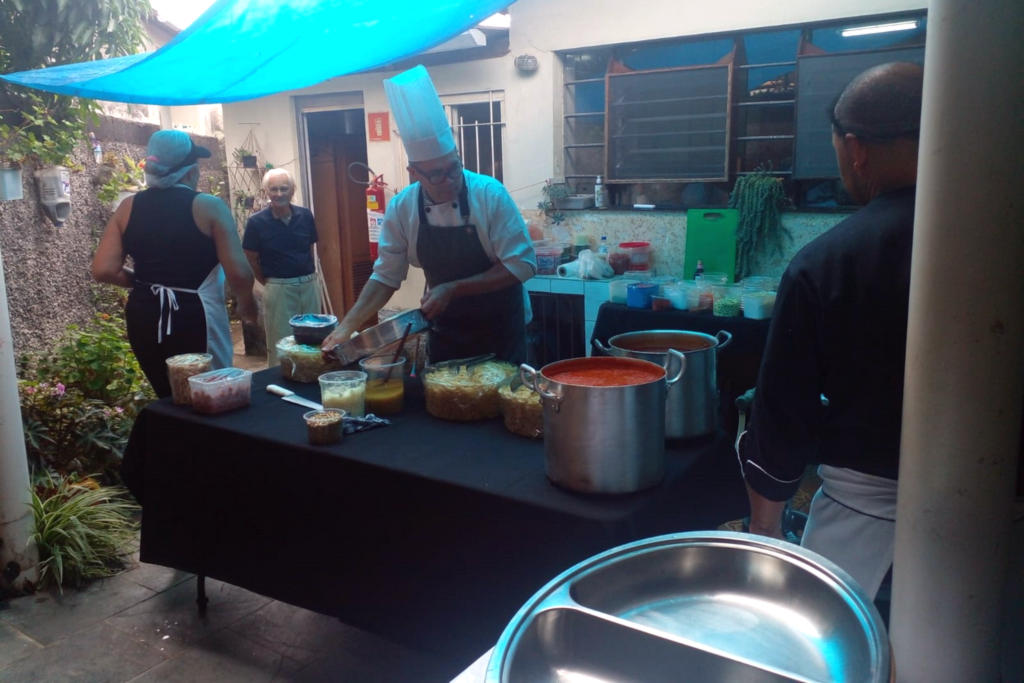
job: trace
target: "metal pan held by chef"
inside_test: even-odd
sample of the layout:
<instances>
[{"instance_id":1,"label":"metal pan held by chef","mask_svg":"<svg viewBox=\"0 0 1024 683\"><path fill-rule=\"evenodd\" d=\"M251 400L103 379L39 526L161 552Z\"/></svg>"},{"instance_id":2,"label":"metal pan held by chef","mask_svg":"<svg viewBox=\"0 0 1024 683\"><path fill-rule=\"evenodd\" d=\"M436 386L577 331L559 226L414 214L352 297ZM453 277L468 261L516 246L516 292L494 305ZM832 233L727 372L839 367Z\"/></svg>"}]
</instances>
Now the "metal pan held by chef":
<instances>
[{"instance_id":1,"label":"metal pan held by chef","mask_svg":"<svg viewBox=\"0 0 1024 683\"><path fill-rule=\"evenodd\" d=\"M414 334L429 329L430 324L420 309L410 309L383 321L376 325L365 330L351 339L340 343L325 353L346 365L352 364L365 357L372 355L380 349L388 345L399 341L407 334Z\"/></svg>"}]
</instances>

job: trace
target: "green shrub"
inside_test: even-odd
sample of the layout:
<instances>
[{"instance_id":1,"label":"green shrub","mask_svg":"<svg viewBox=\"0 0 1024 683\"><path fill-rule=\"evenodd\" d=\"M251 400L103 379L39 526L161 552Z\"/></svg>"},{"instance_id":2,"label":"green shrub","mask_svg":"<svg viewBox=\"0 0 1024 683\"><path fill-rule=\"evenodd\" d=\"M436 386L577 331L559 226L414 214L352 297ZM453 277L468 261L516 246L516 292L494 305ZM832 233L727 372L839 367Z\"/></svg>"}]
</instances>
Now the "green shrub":
<instances>
[{"instance_id":1,"label":"green shrub","mask_svg":"<svg viewBox=\"0 0 1024 683\"><path fill-rule=\"evenodd\" d=\"M99 471L116 478L116 473L135 415L120 406L110 407L100 400L87 398L76 388L70 388L60 382L39 382L31 380L19 380L22 419L28 455L32 463L64 474Z\"/></svg>"},{"instance_id":2,"label":"green shrub","mask_svg":"<svg viewBox=\"0 0 1024 683\"><path fill-rule=\"evenodd\" d=\"M120 319L100 312L87 328L70 326L67 335L52 351L23 357L19 383L20 404L27 451L33 470L49 469L62 474L93 472L101 472L107 481L119 481L118 468L134 420L138 413L154 396L127 342Z\"/></svg>"},{"instance_id":3,"label":"green shrub","mask_svg":"<svg viewBox=\"0 0 1024 683\"><path fill-rule=\"evenodd\" d=\"M37 545L40 561L38 567L40 585L80 585L83 580L113 575L124 567L123 557L134 551L137 541L139 507L122 487L101 487L90 479L73 479L69 477L54 477L49 474L33 487L31 505L36 526L30 540Z\"/></svg>"},{"instance_id":4,"label":"green shrub","mask_svg":"<svg viewBox=\"0 0 1024 683\"><path fill-rule=\"evenodd\" d=\"M109 405L133 408L153 397L152 390L144 376L125 336L124 324L119 317L106 313L98 313L86 328L71 324L65 337L54 350L37 355L30 363L37 377L53 382L59 382L79 390L85 397L101 400Z\"/></svg>"}]
</instances>

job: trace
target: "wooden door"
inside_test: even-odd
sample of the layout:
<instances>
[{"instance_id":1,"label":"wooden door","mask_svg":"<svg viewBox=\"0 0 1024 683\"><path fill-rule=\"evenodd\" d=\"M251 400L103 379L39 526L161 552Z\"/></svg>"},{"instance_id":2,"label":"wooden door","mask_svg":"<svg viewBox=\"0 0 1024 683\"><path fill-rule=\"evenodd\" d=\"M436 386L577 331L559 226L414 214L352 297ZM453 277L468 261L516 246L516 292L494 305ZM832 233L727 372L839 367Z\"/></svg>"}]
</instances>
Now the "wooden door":
<instances>
[{"instance_id":1,"label":"wooden door","mask_svg":"<svg viewBox=\"0 0 1024 683\"><path fill-rule=\"evenodd\" d=\"M365 143L362 136L339 135L310 141L310 162L313 209L315 213L318 232L318 250L330 299L336 315L342 317L352 306L372 272L365 201L365 187L353 182L348 176L347 170L350 163L357 161L365 162Z\"/></svg>"}]
</instances>

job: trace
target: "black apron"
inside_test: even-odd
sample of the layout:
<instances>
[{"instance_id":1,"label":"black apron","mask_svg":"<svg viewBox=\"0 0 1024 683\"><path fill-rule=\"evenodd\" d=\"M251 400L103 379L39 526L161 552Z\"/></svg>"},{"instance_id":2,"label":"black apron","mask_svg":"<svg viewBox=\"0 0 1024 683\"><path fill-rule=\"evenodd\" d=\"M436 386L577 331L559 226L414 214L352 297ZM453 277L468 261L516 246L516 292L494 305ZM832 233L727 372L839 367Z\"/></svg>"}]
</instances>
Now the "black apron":
<instances>
[{"instance_id":1,"label":"black apron","mask_svg":"<svg viewBox=\"0 0 1024 683\"><path fill-rule=\"evenodd\" d=\"M491 353L499 359L518 364L526 361L525 319L522 284L517 283L496 291L452 299L445 311L433 320L429 338L429 354L431 362ZM473 276L490 269L493 265L484 250L474 225L469 222L468 187L465 178L457 201L464 224L452 227L431 226L427 218L430 208L426 207L422 187L418 195L419 227L417 242L417 256L430 287Z\"/></svg>"}]
</instances>

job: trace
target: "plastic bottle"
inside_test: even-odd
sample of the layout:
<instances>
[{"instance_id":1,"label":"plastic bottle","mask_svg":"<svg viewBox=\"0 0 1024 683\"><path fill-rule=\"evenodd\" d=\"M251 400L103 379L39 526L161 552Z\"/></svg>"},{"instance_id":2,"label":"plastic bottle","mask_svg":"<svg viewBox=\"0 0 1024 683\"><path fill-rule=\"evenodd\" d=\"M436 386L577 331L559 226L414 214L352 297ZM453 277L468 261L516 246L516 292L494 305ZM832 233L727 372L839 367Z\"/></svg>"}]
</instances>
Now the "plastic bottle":
<instances>
[{"instance_id":1,"label":"plastic bottle","mask_svg":"<svg viewBox=\"0 0 1024 683\"><path fill-rule=\"evenodd\" d=\"M102 163L103 159L103 154L102 147L95 135L95 133L90 131L89 136L90 143L94 157L95 162L98 164Z\"/></svg>"},{"instance_id":2,"label":"plastic bottle","mask_svg":"<svg viewBox=\"0 0 1024 683\"><path fill-rule=\"evenodd\" d=\"M606 236L602 236L600 242L597 252L598 258L604 261L607 261L609 253L609 249Z\"/></svg>"},{"instance_id":3,"label":"plastic bottle","mask_svg":"<svg viewBox=\"0 0 1024 683\"><path fill-rule=\"evenodd\" d=\"M600 209L604 209L608 208L608 193L603 181L603 177L599 174L596 178L594 186L595 208Z\"/></svg>"}]
</instances>

